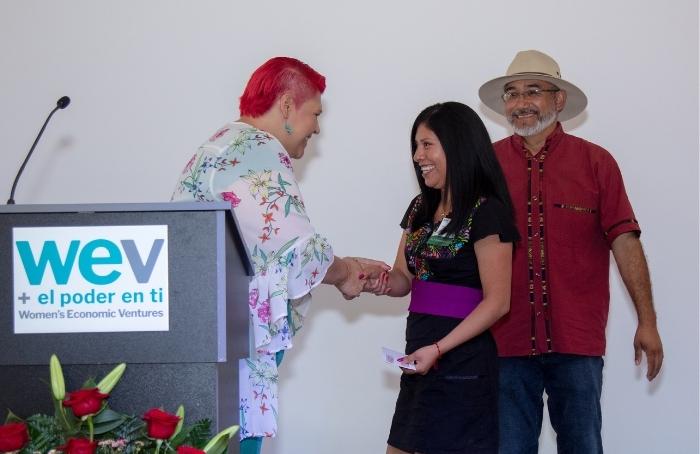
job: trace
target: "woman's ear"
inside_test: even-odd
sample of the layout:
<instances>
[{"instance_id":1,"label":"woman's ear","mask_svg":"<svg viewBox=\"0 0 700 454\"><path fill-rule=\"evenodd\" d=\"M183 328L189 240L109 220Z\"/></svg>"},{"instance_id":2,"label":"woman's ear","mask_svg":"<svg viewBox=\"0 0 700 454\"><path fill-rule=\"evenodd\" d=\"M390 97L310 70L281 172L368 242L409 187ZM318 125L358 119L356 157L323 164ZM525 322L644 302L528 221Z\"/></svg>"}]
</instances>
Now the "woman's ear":
<instances>
[{"instance_id":1,"label":"woman's ear","mask_svg":"<svg viewBox=\"0 0 700 454\"><path fill-rule=\"evenodd\" d=\"M290 111L293 105L293 98L289 92L285 92L279 99L279 107L283 117L285 120L289 117Z\"/></svg>"}]
</instances>

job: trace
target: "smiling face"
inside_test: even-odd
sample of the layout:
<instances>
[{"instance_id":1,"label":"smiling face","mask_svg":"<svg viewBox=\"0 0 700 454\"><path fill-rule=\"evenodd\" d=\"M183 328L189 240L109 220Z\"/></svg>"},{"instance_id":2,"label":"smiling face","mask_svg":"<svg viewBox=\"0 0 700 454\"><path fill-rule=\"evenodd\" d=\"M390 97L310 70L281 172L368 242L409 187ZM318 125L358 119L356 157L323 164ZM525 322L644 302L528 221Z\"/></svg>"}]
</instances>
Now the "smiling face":
<instances>
[{"instance_id":1,"label":"smiling face","mask_svg":"<svg viewBox=\"0 0 700 454\"><path fill-rule=\"evenodd\" d=\"M516 94L512 98L504 103L505 113L506 118L513 128L515 133L524 137L534 136L545 130L555 122L558 114L564 107L566 99L566 91L550 91L557 89L553 84L539 80L519 80L511 82L504 87L504 92Z\"/></svg>"},{"instance_id":2,"label":"smiling face","mask_svg":"<svg viewBox=\"0 0 700 454\"><path fill-rule=\"evenodd\" d=\"M291 130L290 134L287 130L281 135L283 139L282 142L291 157L297 159L302 157L309 139L315 134L320 133L319 117L322 112L321 96L319 92L316 95L303 102L300 106L296 106L293 101L289 105L286 111L287 115L286 121Z\"/></svg>"},{"instance_id":3,"label":"smiling face","mask_svg":"<svg viewBox=\"0 0 700 454\"><path fill-rule=\"evenodd\" d=\"M446 181L447 166L446 157L442 146L436 134L423 123L418 126L414 139L416 148L413 154L413 159L419 166L426 186L435 189L444 190Z\"/></svg>"}]
</instances>

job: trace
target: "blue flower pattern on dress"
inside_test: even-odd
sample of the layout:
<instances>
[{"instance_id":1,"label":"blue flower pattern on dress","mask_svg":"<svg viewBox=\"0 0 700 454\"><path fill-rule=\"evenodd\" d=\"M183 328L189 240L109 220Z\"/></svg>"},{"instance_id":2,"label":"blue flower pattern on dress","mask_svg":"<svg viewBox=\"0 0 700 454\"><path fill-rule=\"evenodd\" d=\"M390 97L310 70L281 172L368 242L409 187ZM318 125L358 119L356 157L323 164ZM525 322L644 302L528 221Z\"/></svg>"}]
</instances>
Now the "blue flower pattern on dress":
<instances>
[{"instance_id":1,"label":"blue flower pattern on dress","mask_svg":"<svg viewBox=\"0 0 700 454\"><path fill-rule=\"evenodd\" d=\"M174 201L226 201L230 203L238 221L242 236L250 252L255 274L250 283L248 303L254 349L251 358L239 361L240 387L241 437L262 436L274 436L277 430L276 420L278 395L277 391L278 377L275 353L292 347L292 336L300 329L310 302L310 290L321 283L333 258L333 251L326 239L315 232L310 223L293 171L289 155L279 141L265 132L243 123L230 123L221 128L197 151L184 168L173 195Z\"/></svg>"}]
</instances>

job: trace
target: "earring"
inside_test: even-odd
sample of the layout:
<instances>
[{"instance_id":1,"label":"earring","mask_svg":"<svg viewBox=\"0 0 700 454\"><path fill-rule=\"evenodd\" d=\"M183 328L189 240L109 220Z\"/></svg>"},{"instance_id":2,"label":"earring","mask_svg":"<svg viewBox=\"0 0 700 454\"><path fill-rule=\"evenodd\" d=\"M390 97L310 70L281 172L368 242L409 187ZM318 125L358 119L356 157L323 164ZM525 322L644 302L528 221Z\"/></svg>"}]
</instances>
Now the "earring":
<instances>
[{"instance_id":1,"label":"earring","mask_svg":"<svg viewBox=\"0 0 700 454\"><path fill-rule=\"evenodd\" d=\"M291 135L293 131L292 127L290 126L286 120L285 119L284 128L285 130L288 135Z\"/></svg>"}]
</instances>

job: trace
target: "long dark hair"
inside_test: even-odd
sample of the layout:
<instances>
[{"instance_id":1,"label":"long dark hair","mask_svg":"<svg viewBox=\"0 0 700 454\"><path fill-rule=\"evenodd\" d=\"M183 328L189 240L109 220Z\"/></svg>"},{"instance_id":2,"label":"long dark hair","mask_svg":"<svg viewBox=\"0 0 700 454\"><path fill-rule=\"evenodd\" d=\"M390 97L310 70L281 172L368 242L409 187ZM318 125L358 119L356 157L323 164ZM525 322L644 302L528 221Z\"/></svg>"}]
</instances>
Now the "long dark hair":
<instances>
[{"instance_id":1,"label":"long dark hair","mask_svg":"<svg viewBox=\"0 0 700 454\"><path fill-rule=\"evenodd\" d=\"M470 107L458 102L446 102L433 105L423 110L414 121L411 133L411 148L413 157L417 148L415 138L418 127L423 124L437 136L446 156L446 171L445 190L450 196L452 207L451 221L442 232L446 234L455 234L463 227L471 211L480 197L495 198L501 201L512 215L512 205L503 173L495 155L489 134L479 116ZM441 190L426 186L419 165L413 162L423 201L411 225L411 230L416 230L427 222L432 222L434 214L440 202Z\"/></svg>"}]
</instances>

